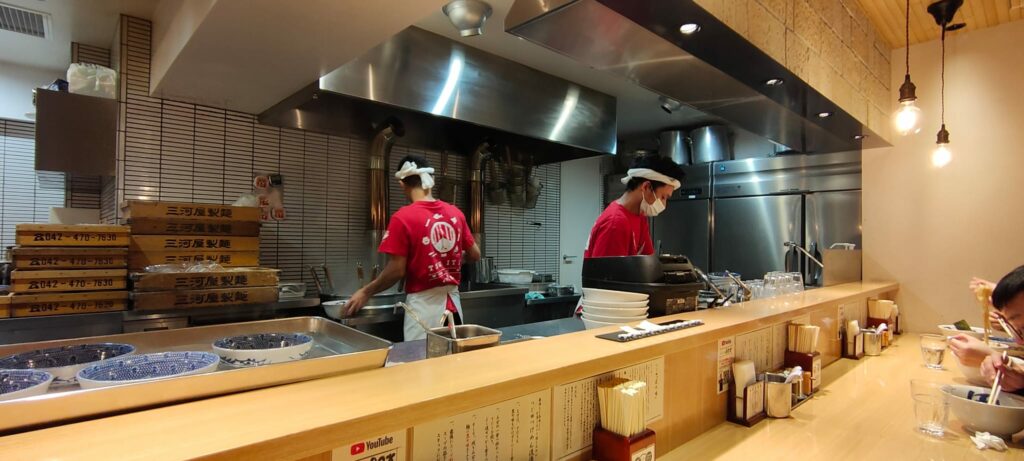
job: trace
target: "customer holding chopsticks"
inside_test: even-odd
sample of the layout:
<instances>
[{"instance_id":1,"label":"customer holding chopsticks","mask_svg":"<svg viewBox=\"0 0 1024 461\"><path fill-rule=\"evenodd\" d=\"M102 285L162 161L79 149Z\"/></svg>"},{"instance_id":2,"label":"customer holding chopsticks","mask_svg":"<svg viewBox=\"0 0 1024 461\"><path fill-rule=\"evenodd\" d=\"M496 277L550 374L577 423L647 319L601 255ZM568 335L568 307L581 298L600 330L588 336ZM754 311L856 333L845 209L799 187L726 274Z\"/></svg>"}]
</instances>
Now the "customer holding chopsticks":
<instances>
[{"instance_id":1,"label":"customer holding chopsticks","mask_svg":"<svg viewBox=\"0 0 1024 461\"><path fill-rule=\"evenodd\" d=\"M1003 322L1011 336L1019 342L1023 338L1020 331L1024 331L1024 266L1020 266L1002 278L992 291L991 300L996 310L996 314ZM1024 389L1024 360L1013 358L1005 362L1002 354L992 350L981 364L981 372L983 377L990 382L994 380L998 372L1002 372L1001 386L1003 390L1014 392Z\"/></svg>"}]
</instances>

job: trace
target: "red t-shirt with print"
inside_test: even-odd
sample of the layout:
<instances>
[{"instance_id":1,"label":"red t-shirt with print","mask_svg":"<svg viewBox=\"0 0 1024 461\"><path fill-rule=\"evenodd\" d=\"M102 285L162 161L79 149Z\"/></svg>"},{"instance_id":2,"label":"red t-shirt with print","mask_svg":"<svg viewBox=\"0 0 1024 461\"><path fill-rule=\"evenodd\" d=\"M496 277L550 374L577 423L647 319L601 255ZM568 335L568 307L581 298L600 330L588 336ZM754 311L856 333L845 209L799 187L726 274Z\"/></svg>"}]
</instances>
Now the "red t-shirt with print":
<instances>
[{"instance_id":1,"label":"red t-shirt with print","mask_svg":"<svg viewBox=\"0 0 1024 461\"><path fill-rule=\"evenodd\" d=\"M595 223L591 231L584 254L584 258L650 255L654 254L654 249L647 217L631 212L617 201L613 201L602 213Z\"/></svg>"},{"instance_id":2,"label":"red t-shirt with print","mask_svg":"<svg viewBox=\"0 0 1024 461\"><path fill-rule=\"evenodd\" d=\"M398 210L392 217L378 250L382 253L407 257L406 280L405 289L406 293L414 293L445 285L458 285L461 279L462 254L474 245L474 240L463 213L454 206L439 200L434 201L417 201Z\"/></svg>"}]
</instances>

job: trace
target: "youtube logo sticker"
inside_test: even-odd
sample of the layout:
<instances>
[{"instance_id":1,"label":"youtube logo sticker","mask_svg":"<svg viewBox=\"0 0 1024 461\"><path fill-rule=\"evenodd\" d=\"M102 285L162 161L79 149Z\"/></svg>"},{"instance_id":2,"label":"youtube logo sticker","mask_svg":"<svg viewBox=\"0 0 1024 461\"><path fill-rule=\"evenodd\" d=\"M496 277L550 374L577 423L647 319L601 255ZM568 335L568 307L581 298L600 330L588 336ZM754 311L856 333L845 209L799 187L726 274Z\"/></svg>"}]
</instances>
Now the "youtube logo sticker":
<instances>
[{"instance_id":1,"label":"youtube logo sticker","mask_svg":"<svg viewBox=\"0 0 1024 461\"><path fill-rule=\"evenodd\" d=\"M353 444L350 448L350 455L354 456L365 453L366 449L366 445L365 442L358 442L360 443Z\"/></svg>"}]
</instances>

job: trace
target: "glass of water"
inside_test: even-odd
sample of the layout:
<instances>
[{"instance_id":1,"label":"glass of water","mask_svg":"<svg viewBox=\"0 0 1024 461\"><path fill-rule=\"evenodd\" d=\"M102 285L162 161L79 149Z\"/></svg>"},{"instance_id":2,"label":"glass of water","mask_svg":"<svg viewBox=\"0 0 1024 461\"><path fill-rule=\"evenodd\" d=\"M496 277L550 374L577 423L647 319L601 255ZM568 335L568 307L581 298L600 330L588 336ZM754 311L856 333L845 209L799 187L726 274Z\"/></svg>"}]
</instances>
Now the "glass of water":
<instances>
[{"instance_id":1,"label":"glass of water","mask_svg":"<svg viewBox=\"0 0 1024 461\"><path fill-rule=\"evenodd\" d=\"M920 338L921 353L925 366L932 369L943 369L942 364L947 346L946 337L942 335L928 334L922 334Z\"/></svg>"},{"instance_id":2,"label":"glass of water","mask_svg":"<svg viewBox=\"0 0 1024 461\"><path fill-rule=\"evenodd\" d=\"M911 391L913 400L916 426L917 430L929 435L939 437L943 436L948 422L949 406L942 388L944 384L930 381L916 379L911 381Z\"/></svg>"}]
</instances>

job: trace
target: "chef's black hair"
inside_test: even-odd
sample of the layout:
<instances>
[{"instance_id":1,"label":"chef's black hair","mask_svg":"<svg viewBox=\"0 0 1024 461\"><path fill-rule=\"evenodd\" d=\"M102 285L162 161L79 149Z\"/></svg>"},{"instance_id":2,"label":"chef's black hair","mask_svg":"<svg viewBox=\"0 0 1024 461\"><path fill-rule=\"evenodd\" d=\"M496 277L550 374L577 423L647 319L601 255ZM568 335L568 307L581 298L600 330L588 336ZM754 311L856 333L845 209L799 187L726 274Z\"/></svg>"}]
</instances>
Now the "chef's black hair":
<instances>
[{"instance_id":1,"label":"chef's black hair","mask_svg":"<svg viewBox=\"0 0 1024 461\"><path fill-rule=\"evenodd\" d=\"M411 162L416 164L417 168L429 168L430 166L426 159L420 156L414 155L407 155L399 161L396 171L400 171L403 165L407 162ZM414 188L421 187L422 181L419 175L413 175L401 180L405 185Z\"/></svg>"},{"instance_id":2,"label":"chef's black hair","mask_svg":"<svg viewBox=\"0 0 1024 461\"><path fill-rule=\"evenodd\" d=\"M1003 277L998 283L992 293L992 302L994 307L1001 310L1013 299L1021 293L1024 293L1024 266L1020 266L1015 269Z\"/></svg>"},{"instance_id":3,"label":"chef's black hair","mask_svg":"<svg viewBox=\"0 0 1024 461\"><path fill-rule=\"evenodd\" d=\"M656 155L647 155L636 157L629 168L643 168L650 169L677 180L681 183L685 181L685 173L680 166L669 158ZM627 191L632 191L638 188L645 182L651 182L652 189L656 189L667 184L657 181L636 177L630 179L626 185Z\"/></svg>"}]
</instances>

